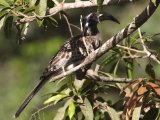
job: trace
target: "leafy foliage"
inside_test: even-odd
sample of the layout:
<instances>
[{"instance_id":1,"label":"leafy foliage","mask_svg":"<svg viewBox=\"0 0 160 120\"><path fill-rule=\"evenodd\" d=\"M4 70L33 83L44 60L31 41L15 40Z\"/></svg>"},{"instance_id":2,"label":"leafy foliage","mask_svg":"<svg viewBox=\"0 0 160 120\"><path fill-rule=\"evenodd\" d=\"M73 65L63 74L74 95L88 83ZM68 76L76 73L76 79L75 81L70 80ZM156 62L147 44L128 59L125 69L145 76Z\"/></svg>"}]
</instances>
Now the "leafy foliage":
<instances>
[{"instance_id":1,"label":"leafy foliage","mask_svg":"<svg viewBox=\"0 0 160 120\"><path fill-rule=\"evenodd\" d=\"M23 41L25 37L29 28L30 24L30 22L32 22L34 18L38 18L36 20L39 27L47 26L48 23L52 25L57 26L58 23L57 23L56 19L52 18L51 16L47 17L45 17L47 14L47 8L49 8L49 4L53 4L54 7L54 2L49 0L25 0L27 1L21 0L11 0L7 1L1 0L0 3L0 18L1 22L3 19L1 18L6 18L5 24L1 23L0 27L4 25L4 30L6 37L8 38L11 32L14 28L16 25L17 33L17 34L19 38L18 43L21 43L22 39ZM27 24L27 28L26 26ZM15 26L12 26L13 25Z\"/></svg>"}]
</instances>

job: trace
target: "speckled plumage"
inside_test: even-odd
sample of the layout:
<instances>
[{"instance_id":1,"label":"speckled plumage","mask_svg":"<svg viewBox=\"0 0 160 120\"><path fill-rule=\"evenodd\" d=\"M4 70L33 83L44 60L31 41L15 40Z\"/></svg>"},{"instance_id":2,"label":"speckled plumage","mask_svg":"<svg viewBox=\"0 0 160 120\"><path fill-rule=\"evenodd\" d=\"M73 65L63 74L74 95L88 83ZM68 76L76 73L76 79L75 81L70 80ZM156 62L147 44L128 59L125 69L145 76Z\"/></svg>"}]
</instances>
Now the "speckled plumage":
<instances>
[{"instance_id":1,"label":"speckled plumage","mask_svg":"<svg viewBox=\"0 0 160 120\"><path fill-rule=\"evenodd\" d=\"M67 40L67 41L61 48L57 53L51 60L43 73L43 76L42 74L41 79L43 79L48 76L53 75L61 74L61 73L66 71L79 64L85 59L87 55L96 49L100 46L101 40L99 36L99 34L98 34L94 36L85 36L79 35L75 37L73 37Z\"/></svg>"}]
</instances>

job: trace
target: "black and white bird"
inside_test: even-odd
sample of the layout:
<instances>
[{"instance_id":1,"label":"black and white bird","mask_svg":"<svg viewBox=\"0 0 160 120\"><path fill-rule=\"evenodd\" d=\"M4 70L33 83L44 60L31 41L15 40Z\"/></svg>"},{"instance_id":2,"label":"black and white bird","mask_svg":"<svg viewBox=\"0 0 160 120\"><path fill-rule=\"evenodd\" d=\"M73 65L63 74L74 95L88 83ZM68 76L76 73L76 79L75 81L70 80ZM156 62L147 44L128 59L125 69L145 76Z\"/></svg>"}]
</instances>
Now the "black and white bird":
<instances>
[{"instance_id":1,"label":"black and white bird","mask_svg":"<svg viewBox=\"0 0 160 120\"><path fill-rule=\"evenodd\" d=\"M97 24L102 21L107 20L111 20L114 22L119 23L119 21L111 15L107 14L103 14L91 13L83 18L82 19L82 24L83 32L79 35L76 36L68 39L67 41L54 56L51 60L40 78L40 82L37 85L31 92L24 101L15 114L15 117L18 117L24 109L28 104L35 94L44 86L46 82L48 82L51 77L54 76L59 75L62 73L64 73L69 70L82 63L87 56L101 45L101 39L98 28L97 29ZM85 75L86 70L91 66L91 65L92 64L88 65L75 72L76 76L77 74L77 79L82 79Z\"/></svg>"}]
</instances>

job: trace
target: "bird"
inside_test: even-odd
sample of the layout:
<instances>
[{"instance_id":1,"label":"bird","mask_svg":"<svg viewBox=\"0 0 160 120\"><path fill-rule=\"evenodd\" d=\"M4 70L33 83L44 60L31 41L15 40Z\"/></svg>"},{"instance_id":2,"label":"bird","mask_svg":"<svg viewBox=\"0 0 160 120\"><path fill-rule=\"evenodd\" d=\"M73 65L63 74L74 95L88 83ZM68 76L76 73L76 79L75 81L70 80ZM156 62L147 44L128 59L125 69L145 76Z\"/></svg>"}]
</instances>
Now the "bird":
<instances>
[{"instance_id":1,"label":"bird","mask_svg":"<svg viewBox=\"0 0 160 120\"><path fill-rule=\"evenodd\" d=\"M18 109L15 114L15 118L17 118L25 108L38 91L49 81L49 79L53 77L54 76L62 74L78 65L83 62L86 57L92 52L94 51L101 46L102 41L100 35L100 33L97 27L97 24L105 20L110 20L114 22L119 23L119 21L114 17L110 14L106 13L100 13L92 12L82 18L82 31L79 35L71 37L72 38L67 39L67 41L63 44L59 50L52 58L48 65L45 69L40 78L40 80L39 82L29 94ZM85 75L87 70L91 67L91 64L89 64L84 67L76 71L75 74L77 78L77 79L81 80Z\"/></svg>"}]
</instances>

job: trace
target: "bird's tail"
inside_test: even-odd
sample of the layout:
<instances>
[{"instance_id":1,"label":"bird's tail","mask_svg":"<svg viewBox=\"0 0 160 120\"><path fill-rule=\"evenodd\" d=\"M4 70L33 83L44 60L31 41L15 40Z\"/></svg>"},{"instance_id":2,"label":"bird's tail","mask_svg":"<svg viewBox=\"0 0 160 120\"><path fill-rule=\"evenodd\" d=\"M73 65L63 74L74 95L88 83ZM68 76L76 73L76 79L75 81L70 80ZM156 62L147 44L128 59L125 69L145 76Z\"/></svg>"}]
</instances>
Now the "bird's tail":
<instances>
[{"instance_id":1,"label":"bird's tail","mask_svg":"<svg viewBox=\"0 0 160 120\"><path fill-rule=\"evenodd\" d=\"M17 118L28 104L37 92L44 86L47 81L46 78L45 80L41 80L31 92L23 102L15 114L15 118Z\"/></svg>"}]
</instances>

